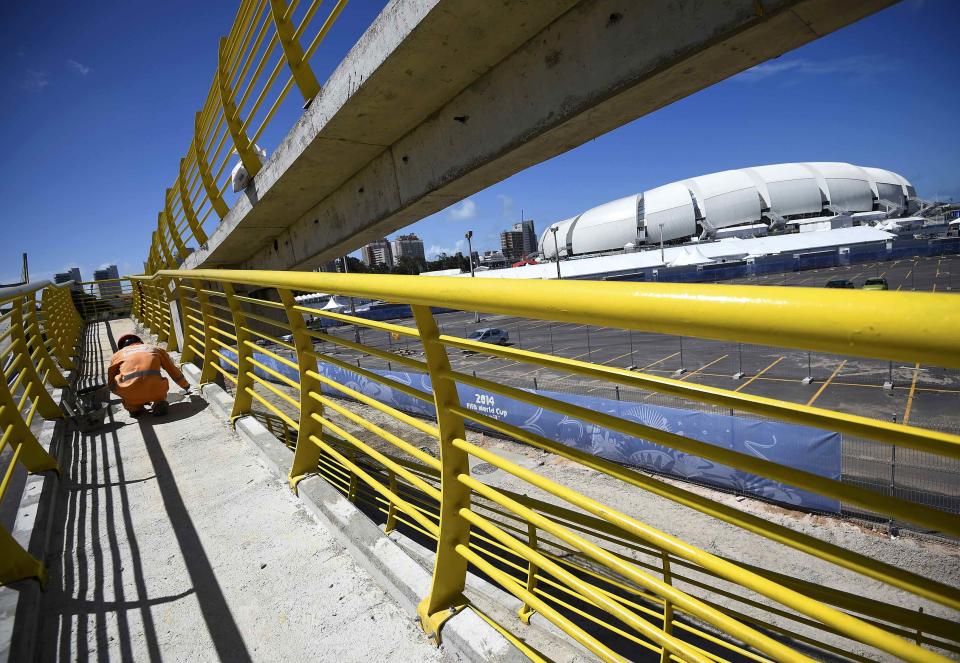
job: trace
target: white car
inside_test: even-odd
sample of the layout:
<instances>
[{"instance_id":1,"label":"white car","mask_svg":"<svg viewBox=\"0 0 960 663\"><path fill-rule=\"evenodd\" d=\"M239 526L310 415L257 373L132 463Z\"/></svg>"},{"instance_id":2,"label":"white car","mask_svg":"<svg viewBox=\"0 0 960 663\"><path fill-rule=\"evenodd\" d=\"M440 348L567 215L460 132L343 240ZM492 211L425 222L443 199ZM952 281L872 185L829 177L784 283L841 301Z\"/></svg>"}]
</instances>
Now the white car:
<instances>
[{"instance_id":1,"label":"white car","mask_svg":"<svg viewBox=\"0 0 960 663\"><path fill-rule=\"evenodd\" d=\"M506 345L509 340L509 336L507 332L501 329L495 328L484 328L473 331L468 337L468 340L479 341L492 344Z\"/></svg>"}]
</instances>

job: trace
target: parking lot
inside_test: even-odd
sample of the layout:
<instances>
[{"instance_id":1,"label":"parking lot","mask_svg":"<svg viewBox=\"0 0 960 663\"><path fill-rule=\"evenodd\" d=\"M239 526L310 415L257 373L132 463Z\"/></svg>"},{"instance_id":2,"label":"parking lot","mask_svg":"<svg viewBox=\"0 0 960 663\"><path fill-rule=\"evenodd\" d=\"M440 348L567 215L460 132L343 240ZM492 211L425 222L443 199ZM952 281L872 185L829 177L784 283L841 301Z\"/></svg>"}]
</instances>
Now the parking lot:
<instances>
[{"instance_id":1,"label":"parking lot","mask_svg":"<svg viewBox=\"0 0 960 663\"><path fill-rule=\"evenodd\" d=\"M441 332L464 337L476 329L494 327L509 333L509 346L621 368L631 367L654 375L674 376L678 379L873 417L944 429L960 428L956 408L960 403L960 371L910 364L719 341L482 314L478 324L470 311L437 314ZM451 351L453 369L482 376L493 376L511 385L649 402L665 402L659 395L615 387L609 383L489 356ZM821 286L831 279L846 278L860 286L868 276L884 276L893 290L950 292L950 268L960 270L960 256L924 258L807 271L782 276L796 286ZM363 329L363 342L391 350L420 351L407 340L394 341L385 332ZM331 348L337 357L372 368L387 368L387 362L341 348ZM780 284L772 276L741 283ZM352 328L335 328L332 333L353 337ZM412 318L396 323L413 326Z\"/></svg>"}]
</instances>

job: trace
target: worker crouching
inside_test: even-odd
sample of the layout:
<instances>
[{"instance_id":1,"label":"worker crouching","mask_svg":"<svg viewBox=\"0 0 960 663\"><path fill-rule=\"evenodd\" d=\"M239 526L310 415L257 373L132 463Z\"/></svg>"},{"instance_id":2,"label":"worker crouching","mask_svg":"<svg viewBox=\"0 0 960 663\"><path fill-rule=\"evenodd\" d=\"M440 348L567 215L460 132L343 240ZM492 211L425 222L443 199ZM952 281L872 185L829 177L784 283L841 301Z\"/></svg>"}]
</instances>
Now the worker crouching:
<instances>
[{"instance_id":1,"label":"worker crouching","mask_svg":"<svg viewBox=\"0 0 960 663\"><path fill-rule=\"evenodd\" d=\"M108 372L108 384L111 392L120 397L124 407L132 416L139 416L147 412L145 406L152 403L151 411L156 417L168 413L167 395L169 386L168 380L162 375L161 368L183 389L189 389L189 385L182 373L163 349L144 343L141 338L133 334L125 334L118 341L118 350L112 357Z\"/></svg>"}]
</instances>

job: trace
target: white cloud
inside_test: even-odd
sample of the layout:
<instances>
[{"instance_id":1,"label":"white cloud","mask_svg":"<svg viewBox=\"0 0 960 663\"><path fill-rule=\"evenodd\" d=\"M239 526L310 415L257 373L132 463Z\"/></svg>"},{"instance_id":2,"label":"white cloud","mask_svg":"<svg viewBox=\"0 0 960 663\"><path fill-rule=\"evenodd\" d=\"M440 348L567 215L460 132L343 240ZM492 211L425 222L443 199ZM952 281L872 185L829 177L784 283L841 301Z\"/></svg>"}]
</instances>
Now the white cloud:
<instances>
[{"instance_id":1,"label":"white cloud","mask_svg":"<svg viewBox=\"0 0 960 663\"><path fill-rule=\"evenodd\" d=\"M448 213L449 217L455 220L466 220L474 218L476 216L477 210L476 204L473 200L468 198L456 206L451 208Z\"/></svg>"},{"instance_id":2,"label":"white cloud","mask_svg":"<svg viewBox=\"0 0 960 663\"><path fill-rule=\"evenodd\" d=\"M452 248L446 248L436 244L431 244L426 253L427 257L434 259L440 255L445 254L449 256L454 256L457 252L466 252L466 241L462 239L461 240L457 240Z\"/></svg>"},{"instance_id":3,"label":"white cloud","mask_svg":"<svg viewBox=\"0 0 960 663\"><path fill-rule=\"evenodd\" d=\"M503 219L509 219L514 217L514 201L512 197L503 194L499 194L496 196L501 206L501 211Z\"/></svg>"},{"instance_id":4,"label":"white cloud","mask_svg":"<svg viewBox=\"0 0 960 663\"><path fill-rule=\"evenodd\" d=\"M91 71L91 67L88 66L69 58L66 62L67 67L76 73L80 74L81 76L85 76Z\"/></svg>"},{"instance_id":5,"label":"white cloud","mask_svg":"<svg viewBox=\"0 0 960 663\"><path fill-rule=\"evenodd\" d=\"M845 75L859 77L868 77L878 74L896 71L902 68L899 62L878 56L853 56L831 60L815 61L803 58L781 59L765 62L743 72L733 79L748 83L764 81L773 77L784 74L795 76Z\"/></svg>"},{"instance_id":6,"label":"white cloud","mask_svg":"<svg viewBox=\"0 0 960 663\"><path fill-rule=\"evenodd\" d=\"M30 69L26 70L26 77L22 85L24 89L30 92L37 92L41 91L50 83L46 72Z\"/></svg>"}]
</instances>

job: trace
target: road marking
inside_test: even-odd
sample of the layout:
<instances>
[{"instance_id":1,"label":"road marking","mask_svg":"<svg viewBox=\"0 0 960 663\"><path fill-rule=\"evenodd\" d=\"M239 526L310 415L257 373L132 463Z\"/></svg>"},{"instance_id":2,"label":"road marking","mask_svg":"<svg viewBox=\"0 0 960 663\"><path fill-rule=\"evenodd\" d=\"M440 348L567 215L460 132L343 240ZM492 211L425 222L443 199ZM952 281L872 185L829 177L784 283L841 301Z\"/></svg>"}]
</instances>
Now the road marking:
<instances>
[{"instance_id":1,"label":"road marking","mask_svg":"<svg viewBox=\"0 0 960 663\"><path fill-rule=\"evenodd\" d=\"M655 365L679 355L679 351L672 354L662 358L647 365L638 370L642 372L650 368Z\"/></svg>"},{"instance_id":2,"label":"road marking","mask_svg":"<svg viewBox=\"0 0 960 663\"><path fill-rule=\"evenodd\" d=\"M726 354L718 358L681 377L678 381L683 381L699 373L703 370L727 358L729 355ZM640 400L645 401L651 398L655 395L659 394L659 392L651 391L652 392Z\"/></svg>"},{"instance_id":3,"label":"road marking","mask_svg":"<svg viewBox=\"0 0 960 663\"><path fill-rule=\"evenodd\" d=\"M475 370L479 367L491 362L499 360L503 361L505 359L499 356L495 356L487 359L479 363L468 367L472 370ZM527 351L533 351L538 349L543 346L533 346L528 348L519 348ZM499 368L505 368L514 364L527 363L519 361L511 361L513 362L504 365Z\"/></svg>"},{"instance_id":4,"label":"road marking","mask_svg":"<svg viewBox=\"0 0 960 663\"><path fill-rule=\"evenodd\" d=\"M760 377L765 373L776 365L786 357L784 356L780 356L770 364L762 370L741 385L733 391L739 392L755 380Z\"/></svg>"},{"instance_id":5,"label":"road marking","mask_svg":"<svg viewBox=\"0 0 960 663\"><path fill-rule=\"evenodd\" d=\"M919 373L920 366L919 362L915 365L910 389L908 395L906 406L902 421L903 424L907 424L910 416L913 402L916 390L916 385Z\"/></svg>"},{"instance_id":6,"label":"road marking","mask_svg":"<svg viewBox=\"0 0 960 663\"><path fill-rule=\"evenodd\" d=\"M613 358L603 362L601 362L601 365L607 365L616 360L621 359L632 354L632 352L628 352L624 354ZM608 383L602 381L598 386L588 390L587 393L591 392L604 387L608 387Z\"/></svg>"},{"instance_id":7,"label":"road marking","mask_svg":"<svg viewBox=\"0 0 960 663\"><path fill-rule=\"evenodd\" d=\"M830 376L810 399L806 404L807 406L811 406L833 380L847 362L847 360L842 360Z\"/></svg>"},{"instance_id":8,"label":"road marking","mask_svg":"<svg viewBox=\"0 0 960 663\"><path fill-rule=\"evenodd\" d=\"M680 381L683 381L699 373L703 370L710 367L728 357L729 355L725 354L709 363L704 365L680 378Z\"/></svg>"}]
</instances>

